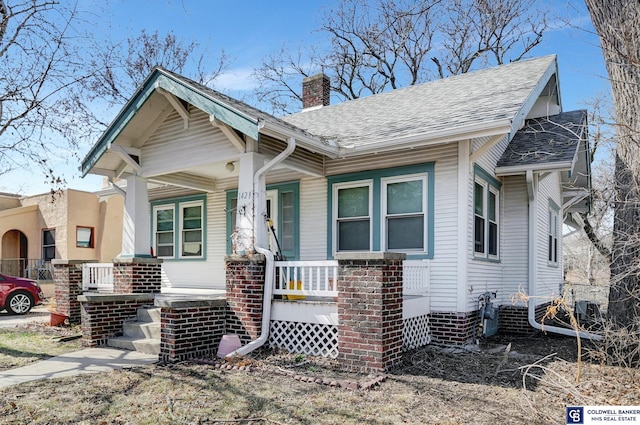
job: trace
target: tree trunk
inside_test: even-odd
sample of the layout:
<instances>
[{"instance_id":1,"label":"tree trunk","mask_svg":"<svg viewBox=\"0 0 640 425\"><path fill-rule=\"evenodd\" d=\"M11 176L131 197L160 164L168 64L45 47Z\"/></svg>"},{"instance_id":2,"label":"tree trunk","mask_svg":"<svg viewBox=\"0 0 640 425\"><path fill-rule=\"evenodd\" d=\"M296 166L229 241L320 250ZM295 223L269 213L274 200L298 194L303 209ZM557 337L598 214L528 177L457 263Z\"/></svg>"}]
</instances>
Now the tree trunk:
<instances>
[{"instance_id":1,"label":"tree trunk","mask_svg":"<svg viewBox=\"0 0 640 425\"><path fill-rule=\"evenodd\" d=\"M614 209L614 221L611 272L612 286L609 298L609 316L617 325L624 326L634 323L640 316L640 149L640 19L640 2L623 0L586 0L593 24L600 38L604 57L611 85L616 121L616 161L615 165L616 199Z\"/></svg>"}]
</instances>

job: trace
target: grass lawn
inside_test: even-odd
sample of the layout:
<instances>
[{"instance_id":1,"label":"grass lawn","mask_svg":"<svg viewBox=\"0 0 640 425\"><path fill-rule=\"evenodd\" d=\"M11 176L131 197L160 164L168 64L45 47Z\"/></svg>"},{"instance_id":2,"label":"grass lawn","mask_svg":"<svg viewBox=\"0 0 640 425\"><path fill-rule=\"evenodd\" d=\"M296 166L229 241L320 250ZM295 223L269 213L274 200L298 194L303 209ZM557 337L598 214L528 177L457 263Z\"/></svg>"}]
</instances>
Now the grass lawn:
<instances>
[{"instance_id":1,"label":"grass lawn","mask_svg":"<svg viewBox=\"0 0 640 425\"><path fill-rule=\"evenodd\" d=\"M0 371L19 367L65 353L81 349L81 339L60 342L60 338L79 332L79 328L54 328L40 324L36 325L34 324L27 327L0 329Z\"/></svg>"}]
</instances>

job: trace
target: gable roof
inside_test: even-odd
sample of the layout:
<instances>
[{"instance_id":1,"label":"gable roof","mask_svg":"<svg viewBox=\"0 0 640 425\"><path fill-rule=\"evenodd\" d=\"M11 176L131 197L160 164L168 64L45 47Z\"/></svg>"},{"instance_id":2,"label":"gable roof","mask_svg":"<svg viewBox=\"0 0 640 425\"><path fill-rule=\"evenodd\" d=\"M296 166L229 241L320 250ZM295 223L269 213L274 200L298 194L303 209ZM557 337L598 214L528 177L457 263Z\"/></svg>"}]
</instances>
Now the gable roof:
<instances>
[{"instance_id":1,"label":"gable roof","mask_svg":"<svg viewBox=\"0 0 640 425\"><path fill-rule=\"evenodd\" d=\"M286 116L284 120L313 134L338 141L342 145L363 149L385 144L397 144L410 140L426 141L449 136L459 139L484 131L484 135L515 132L557 68L555 54L464 74L371 96Z\"/></svg>"},{"instance_id":2,"label":"gable roof","mask_svg":"<svg viewBox=\"0 0 640 425\"><path fill-rule=\"evenodd\" d=\"M519 169L546 170L544 169L567 170L572 169L580 147L580 142L587 139L587 110L577 110L547 117L531 119L526 120L524 127L517 132L503 153L497 164L496 169L496 174L508 174Z\"/></svg>"},{"instance_id":3,"label":"gable roof","mask_svg":"<svg viewBox=\"0 0 640 425\"><path fill-rule=\"evenodd\" d=\"M279 134L283 137L295 137L303 143L326 154L336 154L336 148L325 141L310 134L304 130L296 127L247 104L205 86L192 80L169 71L160 67L156 67L123 108L81 162L82 176L86 175L98 162L107 150L110 144L114 142L131 122L153 94L157 91L164 91L187 103L191 104L233 128L257 140L261 131L268 131Z\"/></svg>"}]
</instances>

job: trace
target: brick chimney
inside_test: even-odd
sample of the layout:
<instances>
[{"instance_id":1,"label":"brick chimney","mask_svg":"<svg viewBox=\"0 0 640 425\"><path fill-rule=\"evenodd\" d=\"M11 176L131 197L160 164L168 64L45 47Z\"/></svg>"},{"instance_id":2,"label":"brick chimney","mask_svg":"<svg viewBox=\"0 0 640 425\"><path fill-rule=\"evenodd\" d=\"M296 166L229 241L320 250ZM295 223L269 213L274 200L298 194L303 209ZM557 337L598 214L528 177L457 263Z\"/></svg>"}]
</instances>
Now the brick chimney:
<instances>
[{"instance_id":1,"label":"brick chimney","mask_svg":"<svg viewBox=\"0 0 640 425\"><path fill-rule=\"evenodd\" d=\"M303 110L312 108L316 108L324 106L329 106L330 102L330 82L329 77L324 74L318 74L314 76L304 78L302 84L302 88Z\"/></svg>"}]
</instances>

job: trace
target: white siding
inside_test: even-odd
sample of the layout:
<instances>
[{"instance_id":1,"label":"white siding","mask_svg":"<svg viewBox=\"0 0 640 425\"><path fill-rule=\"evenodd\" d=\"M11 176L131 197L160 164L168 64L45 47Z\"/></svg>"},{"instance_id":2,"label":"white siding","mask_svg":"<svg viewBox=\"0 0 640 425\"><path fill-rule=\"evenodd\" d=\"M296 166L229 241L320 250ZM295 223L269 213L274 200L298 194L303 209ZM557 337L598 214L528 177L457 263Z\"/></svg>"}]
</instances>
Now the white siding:
<instances>
[{"instance_id":1,"label":"white siding","mask_svg":"<svg viewBox=\"0 0 640 425\"><path fill-rule=\"evenodd\" d=\"M458 144L449 144L434 149L432 153L433 157L436 161L435 174L435 214L434 258L431 263L431 311L453 312L457 310L457 292L458 275L457 271L458 245L458 214L463 212L458 211L457 162Z\"/></svg>"},{"instance_id":2,"label":"white siding","mask_svg":"<svg viewBox=\"0 0 640 425\"><path fill-rule=\"evenodd\" d=\"M225 290L225 269L224 258L226 254L226 219L224 210L226 203L225 192L216 192L207 196L207 218L206 222L207 228L207 245L206 260L196 261L184 261L180 260L163 262L163 287L172 288L217 289Z\"/></svg>"},{"instance_id":3,"label":"white siding","mask_svg":"<svg viewBox=\"0 0 640 425\"><path fill-rule=\"evenodd\" d=\"M473 251L474 226L473 201L474 173L472 168L469 178L466 209L468 230L467 246L468 250L465 254L469 260L468 274L467 311L478 309L478 297L486 292L497 292L497 303L509 302L509 294L505 287L504 275L507 262L513 258L509 255L505 256L509 247L510 234L505 231L505 226L510 222L506 215L506 206L512 203L507 198L507 193L503 184L499 200L499 261L490 261L483 259L474 258ZM474 162L497 180L502 181L493 174L496 164L507 145L507 137L497 143L483 155ZM474 139L472 145L472 152L474 152L490 139L490 136L478 139Z\"/></svg>"},{"instance_id":4,"label":"white siding","mask_svg":"<svg viewBox=\"0 0 640 425\"><path fill-rule=\"evenodd\" d=\"M327 182L325 178L306 178L300 180L300 259L309 261L314 260L325 260L327 256Z\"/></svg>"},{"instance_id":5,"label":"white siding","mask_svg":"<svg viewBox=\"0 0 640 425\"><path fill-rule=\"evenodd\" d=\"M503 179L503 202L502 243L501 258L503 266L503 288L498 293L498 302L503 305L511 303L510 296L521 290L528 293L528 204L528 195L525 176L510 176Z\"/></svg>"},{"instance_id":6,"label":"white siding","mask_svg":"<svg viewBox=\"0 0 640 425\"><path fill-rule=\"evenodd\" d=\"M238 152L219 129L213 127L209 121L208 115L192 107L188 130L183 128L183 119L176 113L172 113L148 140L142 149L142 164L144 177L161 174L166 174L217 161L223 161L237 158Z\"/></svg>"},{"instance_id":7,"label":"white siding","mask_svg":"<svg viewBox=\"0 0 640 425\"><path fill-rule=\"evenodd\" d=\"M547 302L559 294L559 287L563 278L562 251L562 239L559 235L559 241L558 264L553 266L548 263L548 231L549 221L548 212L550 198L557 206L561 207L561 185L559 173L551 173L539 181L538 185L537 204L537 244L536 265L537 269L536 290L536 304ZM560 222L562 219L562 211L560 211ZM561 236L561 228L559 231Z\"/></svg>"}]
</instances>

